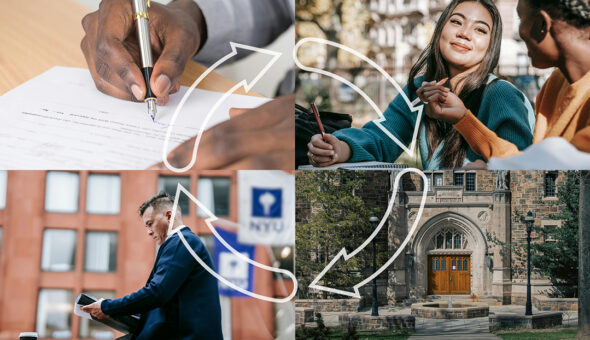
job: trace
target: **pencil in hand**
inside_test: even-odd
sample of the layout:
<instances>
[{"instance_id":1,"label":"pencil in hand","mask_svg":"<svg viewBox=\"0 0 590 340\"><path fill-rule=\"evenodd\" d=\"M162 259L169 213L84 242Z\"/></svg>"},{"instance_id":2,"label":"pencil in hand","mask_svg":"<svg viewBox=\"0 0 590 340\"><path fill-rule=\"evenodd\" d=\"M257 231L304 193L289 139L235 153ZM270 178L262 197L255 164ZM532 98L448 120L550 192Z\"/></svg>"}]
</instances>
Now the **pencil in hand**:
<instances>
[{"instance_id":1,"label":"pencil in hand","mask_svg":"<svg viewBox=\"0 0 590 340\"><path fill-rule=\"evenodd\" d=\"M421 102L421 99L418 97L411 103L413 107L414 106L415 106ZM436 85L442 85L447 82L448 78L449 77L447 77L436 83Z\"/></svg>"},{"instance_id":2,"label":"pencil in hand","mask_svg":"<svg viewBox=\"0 0 590 340\"><path fill-rule=\"evenodd\" d=\"M323 138L325 134L325 131L322 123L320 119L319 113L315 104L316 103L311 103L311 107L314 114L315 118L320 130L322 137Z\"/></svg>"}]
</instances>

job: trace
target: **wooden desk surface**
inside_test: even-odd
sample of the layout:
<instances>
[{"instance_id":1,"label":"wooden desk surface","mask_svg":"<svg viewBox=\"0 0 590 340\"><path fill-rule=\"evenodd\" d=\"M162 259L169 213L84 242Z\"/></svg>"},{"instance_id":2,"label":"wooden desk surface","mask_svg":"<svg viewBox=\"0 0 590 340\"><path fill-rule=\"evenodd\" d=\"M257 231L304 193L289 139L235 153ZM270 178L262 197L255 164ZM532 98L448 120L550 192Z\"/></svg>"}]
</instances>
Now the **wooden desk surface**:
<instances>
[{"instance_id":1,"label":"wooden desk surface","mask_svg":"<svg viewBox=\"0 0 590 340\"><path fill-rule=\"evenodd\" d=\"M33 1L13 0L3 0L0 12L0 66L0 96L12 89L55 66L62 66L88 68L80 47L80 43L84 34L81 24L81 20L90 10L71 0L37 0ZM204 79L198 88L214 91L222 92L231 88L235 83L217 74L212 73ZM190 86L194 81L206 68L195 62L189 61L180 80L181 85ZM235 93L244 93L242 89Z\"/></svg>"}]
</instances>

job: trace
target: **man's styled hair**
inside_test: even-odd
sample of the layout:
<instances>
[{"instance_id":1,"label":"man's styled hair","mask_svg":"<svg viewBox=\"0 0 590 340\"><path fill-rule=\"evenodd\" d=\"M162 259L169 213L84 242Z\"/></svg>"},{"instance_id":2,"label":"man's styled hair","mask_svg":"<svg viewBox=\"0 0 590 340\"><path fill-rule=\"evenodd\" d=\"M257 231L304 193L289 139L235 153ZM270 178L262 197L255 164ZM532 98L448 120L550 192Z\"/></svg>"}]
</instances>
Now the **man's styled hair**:
<instances>
[{"instance_id":1,"label":"man's styled hair","mask_svg":"<svg viewBox=\"0 0 590 340\"><path fill-rule=\"evenodd\" d=\"M174 205L175 197L165 192L161 191L153 196L142 204L139 208L139 212L140 218L149 207L151 207L155 210L159 210L165 207L168 208L172 208ZM177 214L181 214L180 205L177 208Z\"/></svg>"},{"instance_id":2,"label":"man's styled hair","mask_svg":"<svg viewBox=\"0 0 590 340\"><path fill-rule=\"evenodd\" d=\"M590 0L528 0L528 3L536 10L542 9L546 11L554 18L562 20L571 25L577 28L583 28L590 27Z\"/></svg>"}]
</instances>

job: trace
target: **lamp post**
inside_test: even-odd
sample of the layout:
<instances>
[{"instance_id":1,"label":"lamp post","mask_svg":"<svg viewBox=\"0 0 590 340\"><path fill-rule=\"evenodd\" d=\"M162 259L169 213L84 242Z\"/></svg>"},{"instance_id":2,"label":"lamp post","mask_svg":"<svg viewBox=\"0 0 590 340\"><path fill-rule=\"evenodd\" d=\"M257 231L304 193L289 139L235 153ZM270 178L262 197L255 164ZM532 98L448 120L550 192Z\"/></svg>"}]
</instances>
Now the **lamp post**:
<instances>
[{"instance_id":1,"label":"lamp post","mask_svg":"<svg viewBox=\"0 0 590 340\"><path fill-rule=\"evenodd\" d=\"M528 211L527 215L524 219L526 224L527 236L527 291L525 315L532 315L531 292L531 284L530 280L531 274L531 255L530 251L531 235L532 227L534 219L532 212Z\"/></svg>"},{"instance_id":2,"label":"lamp post","mask_svg":"<svg viewBox=\"0 0 590 340\"><path fill-rule=\"evenodd\" d=\"M377 277L374 277L372 284L372 309L371 316L379 316L378 312L377 295ZM376 271L376 243L375 236L372 240L372 255L373 267L372 269L373 275ZM374 211L369 220L371 227L372 233L376 229L379 219L376 217Z\"/></svg>"}]
</instances>

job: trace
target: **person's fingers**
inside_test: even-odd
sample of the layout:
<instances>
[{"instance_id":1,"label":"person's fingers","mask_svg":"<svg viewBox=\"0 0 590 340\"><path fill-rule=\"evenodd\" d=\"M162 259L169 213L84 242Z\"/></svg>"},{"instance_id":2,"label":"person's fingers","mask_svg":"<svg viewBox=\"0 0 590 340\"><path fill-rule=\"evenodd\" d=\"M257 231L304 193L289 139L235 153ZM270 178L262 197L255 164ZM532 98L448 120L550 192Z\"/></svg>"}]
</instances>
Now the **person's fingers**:
<instances>
[{"instance_id":1,"label":"person's fingers","mask_svg":"<svg viewBox=\"0 0 590 340\"><path fill-rule=\"evenodd\" d=\"M104 80L96 71L95 63L96 49L96 40L98 25L98 12L94 12L85 16L82 20L82 25L86 33L80 44L82 50L88 65L92 77L98 90L104 93L121 99L130 100L134 99L132 95L127 90L125 85L119 77L115 75L110 77L115 80L112 84ZM110 69L102 67L106 71L110 71Z\"/></svg>"},{"instance_id":2,"label":"person's fingers","mask_svg":"<svg viewBox=\"0 0 590 340\"><path fill-rule=\"evenodd\" d=\"M330 147L334 149L340 140L336 137L331 134L324 134L323 139L323 141L327 142L330 146Z\"/></svg>"},{"instance_id":3,"label":"person's fingers","mask_svg":"<svg viewBox=\"0 0 590 340\"><path fill-rule=\"evenodd\" d=\"M442 94L438 93L434 93L429 97L427 99L429 103L433 103L439 100L444 100L444 96Z\"/></svg>"},{"instance_id":4,"label":"person's fingers","mask_svg":"<svg viewBox=\"0 0 590 340\"><path fill-rule=\"evenodd\" d=\"M94 72L105 82L100 84L102 87L101 91L120 98L129 99L140 101L144 99L146 91L145 82L142 74L139 68L129 53L123 47L120 43L114 40L108 42L104 41L97 48L96 58L94 60Z\"/></svg>"},{"instance_id":5,"label":"person's fingers","mask_svg":"<svg viewBox=\"0 0 590 340\"><path fill-rule=\"evenodd\" d=\"M227 121L219 124L204 132L199 144L195 168L208 169L215 169L228 166L233 163L243 159L280 150L294 152L294 95L289 95L278 98ZM191 161L196 138L194 137L175 148L168 156L168 162L175 167L183 167L188 165Z\"/></svg>"},{"instance_id":6,"label":"person's fingers","mask_svg":"<svg viewBox=\"0 0 590 340\"><path fill-rule=\"evenodd\" d=\"M317 135L313 135L308 144L308 148L309 148L310 144L315 147L317 148L329 150L333 150L333 145L327 142L324 138L330 139L328 138L329 134L324 134L323 138L321 134L315 134Z\"/></svg>"},{"instance_id":7,"label":"person's fingers","mask_svg":"<svg viewBox=\"0 0 590 340\"><path fill-rule=\"evenodd\" d=\"M251 131L268 128L279 124L283 121L288 121L294 123L294 107L295 103L294 99L294 95L290 95L282 96L266 103L256 108L251 109L244 113L226 122L222 123L223 125L224 132L229 134L243 132L241 131L251 130Z\"/></svg>"},{"instance_id":8,"label":"person's fingers","mask_svg":"<svg viewBox=\"0 0 590 340\"><path fill-rule=\"evenodd\" d=\"M94 56L94 62L95 72L106 82L121 90L126 91L137 100L142 100L146 92L146 87L141 70L129 52L124 46L124 42L133 31L134 24L133 17L133 12L130 1L120 0L106 0L101 2L98 15L97 37ZM122 80L123 87L121 87L121 83L118 79Z\"/></svg>"},{"instance_id":9,"label":"person's fingers","mask_svg":"<svg viewBox=\"0 0 590 340\"><path fill-rule=\"evenodd\" d=\"M429 91L425 91L423 95L427 100L435 94L439 94L442 98L447 98L448 94L445 92L438 90L434 89L436 90Z\"/></svg>"},{"instance_id":10,"label":"person's fingers","mask_svg":"<svg viewBox=\"0 0 590 340\"><path fill-rule=\"evenodd\" d=\"M248 111L250 109L238 108L230 108L229 113L230 118L234 118Z\"/></svg>"},{"instance_id":11,"label":"person's fingers","mask_svg":"<svg viewBox=\"0 0 590 340\"><path fill-rule=\"evenodd\" d=\"M151 88L157 97L169 94L170 90L172 89L173 85L177 83L190 57L196 53L198 46L198 37L190 36L188 32L181 29L169 30L166 35L162 52L156 61L154 65L151 81Z\"/></svg>"},{"instance_id":12,"label":"person's fingers","mask_svg":"<svg viewBox=\"0 0 590 340\"><path fill-rule=\"evenodd\" d=\"M445 92L450 92L450 89L444 86L433 84L435 85L430 85L422 87L421 89L425 92L435 90L439 90Z\"/></svg>"},{"instance_id":13,"label":"person's fingers","mask_svg":"<svg viewBox=\"0 0 590 340\"><path fill-rule=\"evenodd\" d=\"M335 152L331 149L321 148L314 146L311 142L309 143L308 144L308 151L315 155L328 156L332 156L334 153Z\"/></svg>"},{"instance_id":14,"label":"person's fingers","mask_svg":"<svg viewBox=\"0 0 590 340\"><path fill-rule=\"evenodd\" d=\"M286 120L273 127L254 131L247 130L236 133L229 134L225 133L224 129L211 129L204 133L201 147L199 149L198 155L196 163L196 167L202 169L215 169L227 166L241 159L247 158L282 150L293 152L294 148L294 120Z\"/></svg>"},{"instance_id":15,"label":"person's fingers","mask_svg":"<svg viewBox=\"0 0 590 340\"><path fill-rule=\"evenodd\" d=\"M320 164L333 161L333 158L331 157L322 156L316 155L312 155L313 159L315 162Z\"/></svg>"},{"instance_id":16,"label":"person's fingers","mask_svg":"<svg viewBox=\"0 0 590 340\"><path fill-rule=\"evenodd\" d=\"M238 161L227 166L227 169L234 169L238 170L243 169L277 169L290 171L295 168L294 159L294 152L290 151L289 152L281 151L276 151L268 154L258 155L253 157L241 159Z\"/></svg>"}]
</instances>

